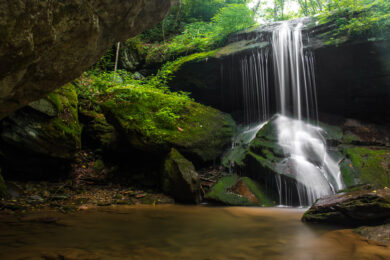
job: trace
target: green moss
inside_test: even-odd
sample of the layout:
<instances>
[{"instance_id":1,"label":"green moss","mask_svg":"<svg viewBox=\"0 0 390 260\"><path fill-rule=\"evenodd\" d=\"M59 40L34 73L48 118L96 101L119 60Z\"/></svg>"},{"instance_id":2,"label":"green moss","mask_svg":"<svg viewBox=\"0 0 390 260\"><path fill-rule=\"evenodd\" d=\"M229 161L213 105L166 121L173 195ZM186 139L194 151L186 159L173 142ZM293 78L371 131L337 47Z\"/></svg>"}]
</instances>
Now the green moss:
<instances>
[{"instance_id":1,"label":"green moss","mask_svg":"<svg viewBox=\"0 0 390 260\"><path fill-rule=\"evenodd\" d=\"M233 134L234 128L234 122L230 116L222 113L215 109L191 101L188 97L173 93L166 93L162 90L150 89L145 88L141 89L131 86L115 88L110 95L108 100L101 105L109 121L119 128L121 132L125 134L129 142L135 147L142 150L148 150L162 148L172 146L191 153L197 154L201 159L206 161L215 159L221 153Z\"/></svg>"},{"instance_id":2,"label":"green moss","mask_svg":"<svg viewBox=\"0 0 390 260\"><path fill-rule=\"evenodd\" d=\"M221 202L228 205L254 206L257 205L246 198L230 192L226 191L236 183L238 179L238 175L232 175L230 176L226 176L222 178L211 188L210 192L205 195L205 198Z\"/></svg>"},{"instance_id":3,"label":"green moss","mask_svg":"<svg viewBox=\"0 0 390 260\"><path fill-rule=\"evenodd\" d=\"M361 138L356 135L350 132L348 132L344 134L343 139L343 143L346 144L352 144L361 142Z\"/></svg>"},{"instance_id":4,"label":"green moss","mask_svg":"<svg viewBox=\"0 0 390 260\"><path fill-rule=\"evenodd\" d=\"M228 205L251 206L270 206L274 205L267 195L262 191L260 186L255 182L247 177L240 178L236 175L223 176L211 189L210 192L205 195L205 198L221 202ZM256 203L247 199L247 198L229 191L239 180L242 180L243 182L256 197L260 203Z\"/></svg>"},{"instance_id":5,"label":"green moss","mask_svg":"<svg viewBox=\"0 0 390 260\"><path fill-rule=\"evenodd\" d=\"M81 127L78 120L78 99L77 94L75 88L72 84L68 84L63 87L55 91L48 95L47 99L57 108L58 116L50 120L44 127L45 131L47 135L57 139L62 139L65 145L73 146L77 148L77 149L81 147Z\"/></svg>"},{"instance_id":6,"label":"green moss","mask_svg":"<svg viewBox=\"0 0 390 260\"><path fill-rule=\"evenodd\" d=\"M93 167L96 171L101 172L105 167L104 162L101 160L96 160L93 165Z\"/></svg>"},{"instance_id":7,"label":"green moss","mask_svg":"<svg viewBox=\"0 0 390 260\"><path fill-rule=\"evenodd\" d=\"M178 71L184 64L189 63L197 62L207 60L207 59L212 57L216 54L218 53L219 49L218 49L210 51L197 53L196 53L186 56L177 59L177 60L170 62L168 62L164 64L156 75L154 80L157 80L166 82L172 79L174 73Z\"/></svg>"},{"instance_id":8,"label":"green moss","mask_svg":"<svg viewBox=\"0 0 390 260\"><path fill-rule=\"evenodd\" d=\"M356 176L354 168L352 164L352 161L348 159L344 159L341 163L340 166L340 170L342 175L343 183L348 187L352 186L356 184L355 179L359 176Z\"/></svg>"},{"instance_id":9,"label":"green moss","mask_svg":"<svg viewBox=\"0 0 390 260\"><path fill-rule=\"evenodd\" d=\"M242 180L250 190L256 197L258 200L260 205L263 206L271 206L275 205L272 201L268 196L268 195L264 193L259 185L248 177L243 177Z\"/></svg>"},{"instance_id":10,"label":"green moss","mask_svg":"<svg viewBox=\"0 0 390 260\"><path fill-rule=\"evenodd\" d=\"M344 152L352 162L354 169L360 177L362 183L373 184L378 187L390 187L390 151L386 150L376 149L368 147L350 147L344 149Z\"/></svg>"},{"instance_id":11,"label":"green moss","mask_svg":"<svg viewBox=\"0 0 390 260\"><path fill-rule=\"evenodd\" d=\"M189 161L176 150L172 148L166 159L164 163L164 167L162 177L162 187L164 192L173 196L176 200L180 201L187 202L199 203L200 193L200 181L199 176L196 172L193 164Z\"/></svg>"}]
</instances>

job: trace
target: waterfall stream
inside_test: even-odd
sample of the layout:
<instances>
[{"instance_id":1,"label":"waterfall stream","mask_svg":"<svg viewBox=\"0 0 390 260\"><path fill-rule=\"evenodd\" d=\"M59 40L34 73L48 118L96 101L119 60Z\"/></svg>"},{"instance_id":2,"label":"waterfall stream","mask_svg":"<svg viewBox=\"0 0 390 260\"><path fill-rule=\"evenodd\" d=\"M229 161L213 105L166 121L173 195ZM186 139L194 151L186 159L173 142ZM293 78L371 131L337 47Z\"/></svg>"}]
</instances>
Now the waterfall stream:
<instances>
[{"instance_id":1,"label":"waterfall stream","mask_svg":"<svg viewBox=\"0 0 390 260\"><path fill-rule=\"evenodd\" d=\"M292 194L297 194L300 206L311 205L318 198L332 194L343 188L340 170L338 164L328 153L324 135L325 131L318 126L312 124L309 122L317 122L318 118L313 54L308 50L304 50L303 43L302 24L291 24L284 22L273 31L270 41L272 47L257 50L241 59L240 64L242 78L244 115L244 123L249 126L235 139L250 135L250 138L245 137L243 141L248 143L254 139L256 134L270 117L270 107L271 100L268 70L273 70L275 99L277 115L275 119L278 143L282 149L285 157L276 167L280 169L288 169L288 173L296 182L295 187L283 180L281 174L276 174L275 180L278 191L280 205L293 205ZM269 68L271 63L273 67Z\"/></svg>"}]
</instances>

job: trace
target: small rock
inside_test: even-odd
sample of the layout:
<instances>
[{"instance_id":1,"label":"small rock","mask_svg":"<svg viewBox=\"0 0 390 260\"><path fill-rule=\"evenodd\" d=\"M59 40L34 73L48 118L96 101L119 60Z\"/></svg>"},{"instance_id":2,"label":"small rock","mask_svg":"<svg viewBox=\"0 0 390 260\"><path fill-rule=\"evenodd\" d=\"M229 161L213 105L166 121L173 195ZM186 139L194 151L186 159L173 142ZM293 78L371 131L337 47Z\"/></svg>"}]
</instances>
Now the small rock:
<instances>
[{"instance_id":1,"label":"small rock","mask_svg":"<svg viewBox=\"0 0 390 260\"><path fill-rule=\"evenodd\" d=\"M44 202L44 200L41 196L37 195L34 195L29 197L29 201L38 202Z\"/></svg>"}]
</instances>

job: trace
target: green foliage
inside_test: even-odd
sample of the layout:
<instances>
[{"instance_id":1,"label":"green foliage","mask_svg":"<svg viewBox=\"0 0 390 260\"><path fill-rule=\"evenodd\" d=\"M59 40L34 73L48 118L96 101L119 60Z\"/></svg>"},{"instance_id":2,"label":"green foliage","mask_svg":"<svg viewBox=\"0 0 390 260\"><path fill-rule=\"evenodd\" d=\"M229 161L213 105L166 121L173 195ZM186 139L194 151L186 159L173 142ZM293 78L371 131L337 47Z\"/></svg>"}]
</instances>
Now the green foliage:
<instances>
[{"instance_id":1,"label":"green foliage","mask_svg":"<svg viewBox=\"0 0 390 260\"><path fill-rule=\"evenodd\" d=\"M147 58L147 63L161 58L163 60L171 60L180 56L187 55L192 53L210 50L219 46L223 43L227 35L233 32L248 28L255 24L253 13L245 4L229 4L220 9L211 19L209 22L201 21L197 21L185 25L181 34L175 36L162 44L158 44L149 49L149 52Z\"/></svg>"},{"instance_id":2,"label":"green foliage","mask_svg":"<svg viewBox=\"0 0 390 260\"><path fill-rule=\"evenodd\" d=\"M170 71L160 71L160 74L141 80L133 79L130 73L123 71L119 71L116 73L101 72L99 75L94 72L85 73L77 82L77 89L80 96L84 102L84 108L95 110L99 113L101 109L99 104L103 102L110 106L115 106L119 113L126 115L124 119L129 123L133 124L143 131L145 135L155 139L160 139L165 135L164 131L167 129L174 129L177 125L181 113L188 102L192 101L187 94L182 92L178 93L169 91L165 83ZM129 103L135 106L128 106Z\"/></svg>"},{"instance_id":3,"label":"green foliage","mask_svg":"<svg viewBox=\"0 0 390 260\"><path fill-rule=\"evenodd\" d=\"M108 71L113 70L115 62L115 47L113 46L112 48L108 50L106 54L96 63L89 69L92 71Z\"/></svg>"},{"instance_id":4,"label":"green foliage","mask_svg":"<svg viewBox=\"0 0 390 260\"><path fill-rule=\"evenodd\" d=\"M180 34L187 29L190 24L197 23L208 23L218 13L220 9L230 4L244 4L248 2L247 0L180 0L178 4L174 6L164 20L160 23L142 34L142 39L147 43L164 42L175 36Z\"/></svg>"},{"instance_id":5,"label":"green foliage","mask_svg":"<svg viewBox=\"0 0 390 260\"><path fill-rule=\"evenodd\" d=\"M349 39L357 39L375 37L385 37L389 35L390 23L390 2L383 0L368 1L366 0L334 0L329 5L329 9L319 16L320 23L325 23L334 22L336 29L330 33L332 37L329 44L336 43Z\"/></svg>"}]
</instances>

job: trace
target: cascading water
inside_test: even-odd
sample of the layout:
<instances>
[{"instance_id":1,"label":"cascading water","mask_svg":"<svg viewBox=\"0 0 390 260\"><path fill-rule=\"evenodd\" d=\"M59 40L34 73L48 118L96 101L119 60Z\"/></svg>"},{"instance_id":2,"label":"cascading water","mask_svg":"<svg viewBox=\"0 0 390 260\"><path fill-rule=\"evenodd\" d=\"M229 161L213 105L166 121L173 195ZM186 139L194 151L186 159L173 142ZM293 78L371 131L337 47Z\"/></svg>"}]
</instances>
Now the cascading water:
<instances>
[{"instance_id":1,"label":"cascading water","mask_svg":"<svg viewBox=\"0 0 390 260\"><path fill-rule=\"evenodd\" d=\"M244 121L246 124L250 124L254 122L263 121L263 122L269 119L269 104L268 73L268 61L269 49L260 49L240 61L242 76L243 95L244 99L243 101L244 107ZM254 126L255 129L258 126Z\"/></svg>"},{"instance_id":2,"label":"cascading water","mask_svg":"<svg viewBox=\"0 0 390 260\"><path fill-rule=\"evenodd\" d=\"M322 129L304 122L303 117L309 119L314 117L317 121L317 108L314 73L314 65L313 58L310 52L305 54L303 50L302 33L302 24L300 23L292 29L287 23L282 23L281 27L274 31L272 37L274 68L278 93L278 98L277 102L281 115L277 118L276 122L278 133L278 141L284 152L287 157L282 163L287 164L292 168L291 174L295 175L295 179L298 181L297 188L299 199L301 205L312 204L316 199L333 193L343 187L340 170L337 163L328 155L326 147L326 142L322 135ZM279 181L279 188L282 189L282 185ZM280 197L280 203L284 202Z\"/></svg>"},{"instance_id":3,"label":"cascading water","mask_svg":"<svg viewBox=\"0 0 390 260\"><path fill-rule=\"evenodd\" d=\"M278 115L273 119L276 126L278 142L283 151L285 158L277 166L279 170L296 181L294 186L283 178L282 174L276 174L275 180L278 191L280 205L293 205L292 194L297 194L300 206L311 205L316 199L333 193L343 188L343 184L338 163L331 158L327 152L326 141L323 136L324 130L317 126L310 124L311 119L315 123L318 119L313 56L310 51L304 51L303 46L302 23L292 25L286 22L280 25L272 32L271 51L267 48L258 50L240 61L242 79L244 111L244 122L253 126L243 130L240 138L250 133L250 138L243 142L249 142L254 138L255 134L270 117L269 105L271 101L268 76L268 61L272 56L273 70L275 76L274 85ZM257 121L262 123L252 124Z\"/></svg>"}]
</instances>

